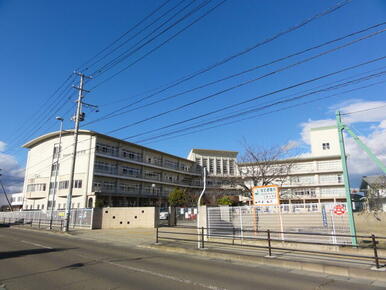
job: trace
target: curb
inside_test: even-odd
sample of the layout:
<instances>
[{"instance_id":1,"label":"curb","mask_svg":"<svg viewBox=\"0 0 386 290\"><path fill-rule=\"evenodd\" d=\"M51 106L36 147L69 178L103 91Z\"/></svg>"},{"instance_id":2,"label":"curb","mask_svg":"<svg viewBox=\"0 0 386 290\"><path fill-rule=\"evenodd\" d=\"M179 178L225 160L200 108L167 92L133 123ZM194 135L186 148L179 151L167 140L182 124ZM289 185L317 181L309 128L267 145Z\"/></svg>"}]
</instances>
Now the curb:
<instances>
[{"instance_id":1,"label":"curb","mask_svg":"<svg viewBox=\"0 0 386 290\"><path fill-rule=\"evenodd\" d=\"M380 270L378 271L360 268L328 265L308 262L286 260L262 257L251 256L218 252L209 250L203 251L194 249L190 249L160 245L140 245L137 247L152 249L161 251L185 254L193 256L200 256L210 258L219 259L236 262L248 262L249 264L262 265L267 265L294 270L300 270L329 275L339 276L351 279L362 279L386 282L386 272Z\"/></svg>"}]
</instances>

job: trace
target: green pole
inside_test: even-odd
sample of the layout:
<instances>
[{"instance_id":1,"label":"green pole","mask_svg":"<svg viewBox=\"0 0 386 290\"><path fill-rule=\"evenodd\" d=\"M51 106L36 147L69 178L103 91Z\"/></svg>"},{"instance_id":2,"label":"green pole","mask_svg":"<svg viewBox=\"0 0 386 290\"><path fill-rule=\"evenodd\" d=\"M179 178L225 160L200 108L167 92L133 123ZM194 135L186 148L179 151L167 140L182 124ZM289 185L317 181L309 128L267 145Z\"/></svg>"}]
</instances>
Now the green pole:
<instances>
[{"instance_id":1,"label":"green pole","mask_svg":"<svg viewBox=\"0 0 386 290\"><path fill-rule=\"evenodd\" d=\"M339 138L341 158L342 163L343 175L346 197L348 214L349 216L349 220L350 232L353 237L352 238L352 245L357 247L356 231L354 218L352 208L352 204L350 192L350 187L348 171L347 166L347 158L345 150L344 140L343 136L344 124L342 123L340 111L336 111L336 118Z\"/></svg>"},{"instance_id":2,"label":"green pole","mask_svg":"<svg viewBox=\"0 0 386 290\"><path fill-rule=\"evenodd\" d=\"M386 174L386 167L377 157L360 139L348 126L344 125L343 125L345 130L352 136L354 140L368 155L373 162Z\"/></svg>"}]
</instances>

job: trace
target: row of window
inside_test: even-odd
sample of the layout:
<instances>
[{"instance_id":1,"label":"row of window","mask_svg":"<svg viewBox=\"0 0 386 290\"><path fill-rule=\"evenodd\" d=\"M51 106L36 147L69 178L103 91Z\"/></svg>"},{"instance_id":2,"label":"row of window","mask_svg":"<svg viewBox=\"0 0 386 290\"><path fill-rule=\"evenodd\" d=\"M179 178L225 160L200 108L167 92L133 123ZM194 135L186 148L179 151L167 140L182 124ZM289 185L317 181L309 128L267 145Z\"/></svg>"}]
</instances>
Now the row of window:
<instances>
[{"instance_id":1,"label":"row of window","mask_svg":"<svg viewBox=\"0 0 386 290\"><path fill-rule=\"evenodd\" d=\"M190 171L190 166L183 164L179 164L179 162L175 160L165 159L162 163L162 158L158 156L151 155L147 155L144 157L142 153L132 151L128 149L122 148L120 151L117 146L113 146L100 143L96 145L96 151L99 152L110 155L117 156L136 161L150 163L159 166L163 166L177 170Z\"/></svg>"},{"instance_id":2,"label":"row of window","mask_svg":"<svg viewBox=\"0 0 386 290\"><path fill-rule=\"evenodd\" d=\"M209 173L224 174L228 175L226 174L234 175L235 173L235 161L232 159L211 158L206 158L196 157L196 162L201 166L208 168Z\"/></svg>"},{"instance_id":3,"label":"row of window","mask_svg":"<svg viewBox=\"0 0 386 290\"><path fill-rule=\"evenodd\" d=\"M25 205L24 208L26 210L44 210L45 208L45 204L36 204L34 205ZM66 207L66 203L59 203L56 209L58 210L62 209L63 211ZM72 203L72 207L70 208L81 208L80 203L74 204L76 203ZM48 204L47 209L51 209L51 207L52 201L49 201ZM55 209L55 201L53 204Z\"/></svg>"},{"instance_id":4,"label":"row of window","mask_svg":"<svg viewBox=\"0 0 386 290\"><path fill-rule=\"evenodd\" d=\"M27 192L32 192L45 191L46 189L46 184L44 183L38 183L36 184L28 184L27 187Z\"/></svg>"},{"instance_id":5,"label":"row of window","mask_svg":"<svg viewBox=\"0 0 386 290\"><path fill-rule=\"evenodd\" d=\"M122 182L118 183L118 185L117 186L115 182L105 181L102 181L98 182L94 182L94 191L99 192L103 191L110 192L116 192L114 191L125 192L135 193L139 194L141 191L141 184L137 183L126 183ZM144 193L148 193L156 195L157 194L161 193L161 187L158 185L153 186L150 184L144 184L142 187L142 192ZM173 189L169 189L170 192ZM165 187L165 192L167 191Z\"/></svg>"},{"instance_id":6,"label":"row of window","mask_svg":"<svg viewBox=\"0 0 386 290\"><path fill-rule=\"evenodd\" d=\"M59 184L59 189L68 189L69 187L69 180L64 180L66 181L60 181ZM73 183L73 188L82 188L82 180L74 180Z\"/></svg>"}]
</instances>

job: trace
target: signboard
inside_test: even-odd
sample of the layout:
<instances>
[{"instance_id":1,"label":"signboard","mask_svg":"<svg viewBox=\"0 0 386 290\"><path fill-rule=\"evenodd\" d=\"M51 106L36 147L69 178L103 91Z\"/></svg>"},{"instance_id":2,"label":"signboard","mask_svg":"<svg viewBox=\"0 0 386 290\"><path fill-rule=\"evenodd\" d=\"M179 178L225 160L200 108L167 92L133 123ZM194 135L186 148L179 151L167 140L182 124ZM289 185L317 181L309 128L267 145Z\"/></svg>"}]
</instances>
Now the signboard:
<instances>
[{"instance_id":1,"label":"signboard","mask_svg":"<svg viewBox=\"0 0 386 290\"><path fill-rule=\"evenodd\" d=\"M265 186L256 186L252 188L252 191L253 205L263 206L268 205L279 205L279 187L276 185L269 185Z\"/></svg>"},{"instance_id":2,"label":"signboard","mask_svg":"<svg viewBox=\"0 0 386 290\"><path fill-rule=\"evenodd\" d=\"M339 216L345 214L346 210L346 208L342 205L336 205L333 209L334 214L339 215Z\"/></svg>"},{"instance_id":3,"label":"signboard","mask_svg":"<svg viewBox=\"0 0 386 290\"><path fill-rule=\"evenodd\" d=\"M325 207L323 204L322 209L322 219L323 225L324 227L328 227L327 216Z\"/></svg>"}]
</instances>

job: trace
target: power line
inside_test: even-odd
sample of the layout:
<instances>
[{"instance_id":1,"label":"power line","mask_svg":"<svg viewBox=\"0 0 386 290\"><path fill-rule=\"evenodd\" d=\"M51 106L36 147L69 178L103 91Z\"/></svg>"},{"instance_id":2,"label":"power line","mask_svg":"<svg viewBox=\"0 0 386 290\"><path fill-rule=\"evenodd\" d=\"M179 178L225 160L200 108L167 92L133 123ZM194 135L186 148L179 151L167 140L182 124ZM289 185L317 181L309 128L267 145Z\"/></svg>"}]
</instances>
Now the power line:
<instances>
[{"instance_id":1,"label":"power line","mask_svg":"<svg viewBox=\"0 0 386 290\"><path fill-rule=\"evenodd\" d=\"M56 98L62 96L67 87L68 84L71 83L72 79L72 75L69 75L61 85L50 95L43 102L35 113L29 117L28 118L28 122L23 122L23 124L19 128L15 130L16 134L14 134L12 139L7 143L12 144L13 144L20 139L21 136L25 134L25 133L28 129L41 121L41 117L43 112L50 109L53 105L54 104L56 99L54 99L55 95L59 94ZM53 99L52 101L50 102L51 99Z\"/></svg>"},{"instance_id":2,"label":"power line","mask_svg":"<svg viewBox=\"0 0 386 290\"><path fill-rule=\"evenodd\" d=\"M277 63L302 54L322 47L344 39L350 37L354 35L359 34L374 28L384 25L386 21L366 28L346 35L317 45L280 58L274 60L260 65L254 66L245 70L216 80L211 82L206 83L184 91L168 96L162 98L158 100L133 108L129 110L121 111L153 96L153 94L149 96L144 97L140 99L113 111L101 117L87 123L82 126L84 126L115 117L140 109L183 95L192 92L224 81L261 68ZM370 37L375 36L376 34L367 36ZM357 40L360 41L366 39L366 38Z\"/></svg>"},{"instance_id":3,"label":"power line","mask_svg":"<svg viewBox=\"0 0 386 290\"><path fill-rule=\"evenodd\" d=\"M340 88L351 84L370 79L370 78L382 76L386 74L386 71L383 72L351 81L341 84L330 87L312 92L302 95L290 98L284 99L279 100L274 102L267 105L260 106L241 112L236 113L220 118L191 126L186 128L180 129L175 130L168 133L162 134L137 141L137 143L145 142L149 140L154 140L154 139L177 133L190 129L204 126L221 121L234 118L268 108L285 103L290 102L318 93L326 91ZM238 106L240 103L233 105L234 106ZM209 115L208 113L204 115ZM129 137L123 140L130 138ZM179 122L182 123L183 121Z\"/></svg>"},{"instance_id":4,"label":"power line","mask_svg":"<svg viewBox=\"0 0 386 290\"><path fill-rule=\"evenodd\" d=\"M102 54L115 44L119 42L122 39L128 34L138 27L164 7L164 6L170 2L170 0L166 0L165 2L152 11L138 22L130 28L119 37L100 51L95 55L78 67L77 71L82 70L86 70L90 67L99 62L112 53L117 49L114 49L102 57L98 60L94 62L89 66L85 68L81 68L86 66L92 61Z\"/></svg>"},{"instance_id":5,"label":"power line","mask_svg":"<svg viewBox=\"0 0 386 290\"><path fill-rule=\"evenodd\" d=\"M163 46L183 32L192 26L212 12L217 8L226 2L226 0L224 0L219 3L207 11L202 15L197 18L192 22L177 32L175 33L160 44L155 47L146 53L117 72L103 80L99 83L97 84L93 87L90 89L94 89L105 83L137 63L149 55Z\"/></svg>"},{"instance_id":6,"label":"power line","mask_svg":"<svg viewBox=\"0 0 386 290\"><path fill-rule=\"evenodd\" d=\"M296 107L312 103L329 98L349 93L370 87L381 84L384 84L386 81L382 80L368 85L352 89L334 94L333 95L325 96L312 100L307 101L288 106L256 115L247 117L241 119L235 120L220 124L205 128L201 127L203 123L200 123L200 129L195 131L185 133L174 136L159 139L151 140L148 142L144 142L144 144L150 144L172 139L200 132L205 131L216 128L234 124L240 122L256 118L285 110ZM188 130L190 128L185 126L184 130Z\"/></svg>"},{"instance_id":7,"label":"power line","mask_svg":"<svg viewBox=\"0 0 386 290\"><path fill-rule=\"evenodd\" d=\"M188 4L183 7L158 26L132 46L101 67L97 69L92 73L95 78L99 74L103 73L109 70L116 65L123 61L127 58L160 36L164 33L178 24L179 22L184 20L191 15L207 5L211 0L204 2L192 10L177 21L171 25L143 44L136 48L137 44L138 45L160 29L188 7L195 3L195 0L191 0ZM137 36L137 35L145 30L169 12L173 10L186 0L182 0L151 23L147 26L141 30L131 38L129 40Z\"/></svg>"},{"instance_id":8,"label":"power line","mask_svg":"<svg viewBox=\"0 0 386 290\"><path fill-rule=\"evenodd\" d=\"M377 61L381 60L386 58L386 56L379 58L356 65L348 67L332 73L326 74L322 76L311 79L280 89L261 95L257 96L235 104L228 105L210 112L203 114L187 119L167 125L161 128L156 129L130 136L124 139L128 139L140 136L157 130L163 129L197 119L220 112L225 110L234 108L234 107L249 103L259 99L279 93L293 88L319 80L325 78L356 68ZM381 74L379 73L374 75Z\"/></svg>"},{"instance_id":9,"label":"power line","mask_svg":"<svg viewBox=\"0 0 386 290\"><path fill-rule=\"evenodd\" d=\"M127 128L136 125L140 124L165 115L196 104L203 101L213 98L219 95L241 87L247 85L256 81L267 77L307 62L319 57L330 53L353 44L357 42L368 38L383 32L386 31L386 29L354 40L350 42L334 48L328 50L307 58L285 66L256 78L251 79L227 88L221 90L211 94L173 108L162 112L132 123L126 125L114 130L108 132L113 133Z\"/></svg>"},{"instance_id":10,"label":"power line","mask_svg":"<svg viewBox=\"0 0 386 290\"><path fill-rule=\"evenodd\" d=\"M348 115L358 113L365 112L381 108L386 107L386 103L385 105L381 105L379 106L366 109L355 111L343 113L340 114L342 115Z\"/></svg>"},{"instance_id":11,"label":"power line","mask_svg":"<svg viewBox=\"0 0 386 290\"><path fill-rule=\"evenodd\" d=\"M217 62L212 64L207 67L190 74L180 79L163 89L157 92L157 94L176 86L193 78L199 75L209 71L236 58L245 54L253 50L282 36L298 29L306 25L314 20L329 14L343 7L348 4L352 0L346 0L340 2L324 11L318 13L296 25L292 26L289 28L276 34L271 37L259 42L254 45L243 50L237 53L227 57ZM136 63L136 61L120 71L101 82L92 88L99 86L113 78L117 75ZM173 38L176 36L172 36ZM223 2L219 3L222 4Z\"/></svg>"}]
</instances>

